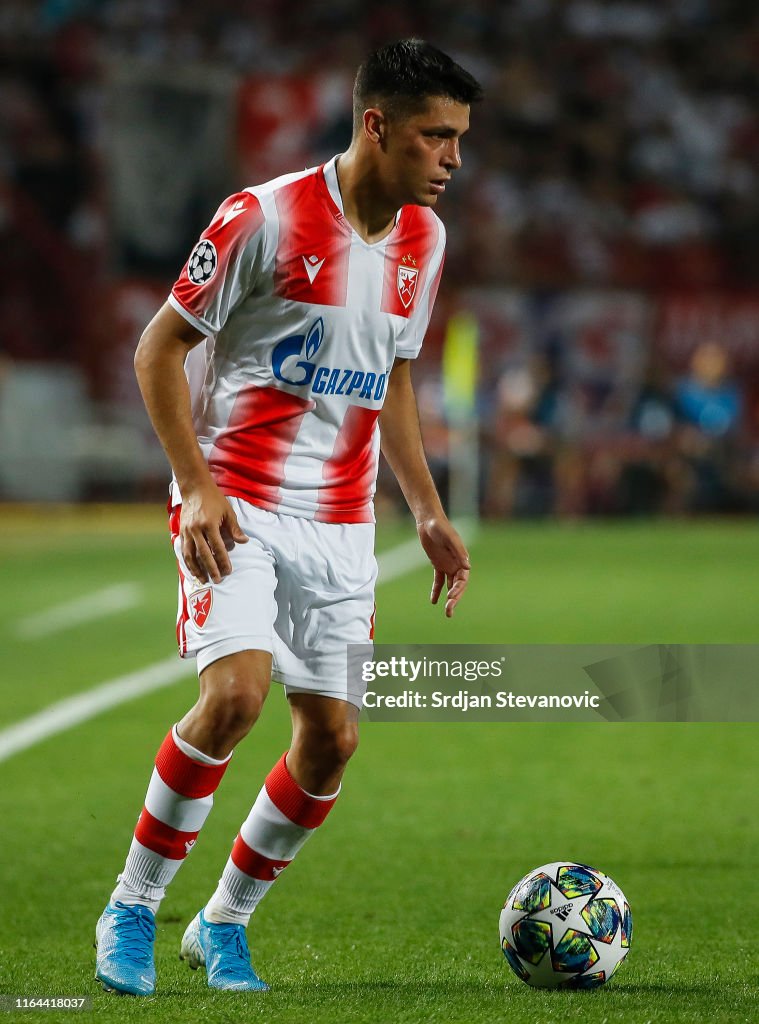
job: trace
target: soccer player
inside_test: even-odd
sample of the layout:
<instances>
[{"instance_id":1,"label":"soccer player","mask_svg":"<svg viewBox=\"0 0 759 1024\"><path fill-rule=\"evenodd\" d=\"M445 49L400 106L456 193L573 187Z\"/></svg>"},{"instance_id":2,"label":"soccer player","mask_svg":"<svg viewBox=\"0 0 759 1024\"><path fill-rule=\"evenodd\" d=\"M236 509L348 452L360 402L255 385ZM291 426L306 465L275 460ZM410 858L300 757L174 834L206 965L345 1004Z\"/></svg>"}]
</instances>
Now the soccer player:
<instances>
[{"instance_id":1,"label":"soccer player","mask_svg":"<svg viewBox=\"0 0 759 1024\"><path fill-rule=\"evenodd\" d=\"M445 234L433 208L460 162L459 139L468 128L470 104L482 95L477 81L450 58L421 40L405 40L376 50L360 67L355 81L353 137L348 151L322 165L246 189L224 201L191 254L169 298L141 337L134 363L146 406L173 469L169 516L180 575L178 641L182 657L197 657L200 699L170 731L161 745L126 863L96 929L97 977L105 989L145 996L155 991L155 915L167 888L198 836L236 745L252 729L274 679L284 685L292 716L291 746L271 770L236 838L218 886L184 933L180 954L194 968L204 965L210 987L229 990L266 990L251 965L245 929L258 903L327 815L338 797L344 768L356 747L360 698L348 686L346 644L370 642L373 634L375 577L373 496L380 443L415 518L420 541L434 569L432 603L447 585L445 614L451 616L467 585L470 564L464 544L444 514L424 457L410 372L428 324L443 266Z\"/></svg>"}]
</instances>

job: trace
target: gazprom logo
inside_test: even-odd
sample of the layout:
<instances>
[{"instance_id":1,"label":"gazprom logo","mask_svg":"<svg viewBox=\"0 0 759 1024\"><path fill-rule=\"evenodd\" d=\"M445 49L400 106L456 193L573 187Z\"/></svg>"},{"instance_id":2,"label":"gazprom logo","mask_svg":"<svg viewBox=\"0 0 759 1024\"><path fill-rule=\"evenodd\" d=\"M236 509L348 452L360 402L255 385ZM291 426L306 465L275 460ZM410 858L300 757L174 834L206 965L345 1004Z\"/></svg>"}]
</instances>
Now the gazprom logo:
<instances>
[{"instance_id":1,"label":"gazprom logo","mask_svg":"<svg viewBox=\"0 0 759 1024\"><path fill-rule=\"evenodd\" d=\"M300 335L292 336L277 344L273 351L272 366L275 377L285 383L293 385L306 385L310 384L317 366L311 360L317 353L323 341L324 327L323 321L320 317L310 328L306 336ZM302 355L305 341L305 359L298 360L290 370L291 376L287 376L283 371L285 363L293 357Z\"/></svg>"},{"instance_id":2,"label":"gazprom logo","mask_svg":"<svg viewBox=\"0 0 759 1024\"><path fill-rule=\"evenodd\" d=\"M272 371L277 379L288 385L308 387L313 394L356 396L360 399L379 401L383 398L386 385L387 374L350 368L331 367L326 365L318 365L313 361L322 345L324 338L324 324L322 318L318 318L309 328L306 334L290 336L277 344L272 352Z\"/></svg>"}]
</instances>

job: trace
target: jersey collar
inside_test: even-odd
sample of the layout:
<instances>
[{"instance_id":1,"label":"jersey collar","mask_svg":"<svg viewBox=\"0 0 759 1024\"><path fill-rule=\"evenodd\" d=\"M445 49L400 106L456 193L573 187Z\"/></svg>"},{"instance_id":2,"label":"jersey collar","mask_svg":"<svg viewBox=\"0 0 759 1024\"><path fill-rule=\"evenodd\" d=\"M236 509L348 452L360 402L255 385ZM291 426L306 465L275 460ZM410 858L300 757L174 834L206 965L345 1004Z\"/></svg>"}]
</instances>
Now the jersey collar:
<instances>
[{"instance_id":1,"label":"jersey collar","mask_svg":"<svg viewBox=\"0 0 759 1024\"><path fill-rule=\"evenodd\" d=\"M342 197L340 190L337 173L336 166L337 161L342 154L337 154L320 168L322 178L326 187L329 197L337 215L341 218L344 218L344 211ZM395 226L397 226L403 210L398 210L395 217Z\"/></svg>"},{"instance_id":2,"label":"jersey collar","mask_svg":"<svg viewBox=\"0 0 759 1024\"><path fill-rule=\"evenodd\" d=\"M337 160L340 154L338 154L325 163L322 168L323 179L331 200L337 211L342 216L344 216L344 210L337 176L336 165Z\"/></svg>"}]
</instances>

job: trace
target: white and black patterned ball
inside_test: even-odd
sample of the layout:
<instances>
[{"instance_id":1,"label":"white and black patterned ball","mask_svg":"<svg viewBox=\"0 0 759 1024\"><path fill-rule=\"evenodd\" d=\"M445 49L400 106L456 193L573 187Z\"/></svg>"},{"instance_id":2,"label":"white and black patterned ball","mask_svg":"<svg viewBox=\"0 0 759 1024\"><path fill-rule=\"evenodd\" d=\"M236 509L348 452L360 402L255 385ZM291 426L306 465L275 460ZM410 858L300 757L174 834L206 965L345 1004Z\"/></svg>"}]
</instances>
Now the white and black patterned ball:
<instances>
[{"instance_id":1,"label":"white and black patterned ball","mask_svg":"<svg viewBox=\"0 0 759 1024\"><path fill-rule=\"evenodd\" d=\"M187 272L189 279L193 284L202 285L211 280L217 270L218 259L215 247L209 239L202 239L195 247L189 259Z\"/></svg>"},{"instance_id":2,"label":"white and black patterned ball","mask_svg":"<svg viewBox=\"0 0 759 1024\"><path fill-rule=\"evenodd\" d=\"M500 916L500 935L503 954L515 974L530 986L544 988L595 988L609 980L629 952L632 938L632 915L624 894L611 878L597 869L570 860L543 865L525 876L510 892Z\"/></svg>"}]
</instances>

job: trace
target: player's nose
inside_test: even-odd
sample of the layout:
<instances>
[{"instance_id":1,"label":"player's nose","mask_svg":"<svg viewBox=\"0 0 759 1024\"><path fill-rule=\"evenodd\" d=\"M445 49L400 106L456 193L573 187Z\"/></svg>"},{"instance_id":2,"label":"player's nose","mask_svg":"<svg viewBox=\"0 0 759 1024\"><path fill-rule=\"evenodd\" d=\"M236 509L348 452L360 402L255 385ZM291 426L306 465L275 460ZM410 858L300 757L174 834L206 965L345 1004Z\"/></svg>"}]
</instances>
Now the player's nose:
<instances>
[{"instance_id":1,"label":"player's nose","mask_svg":"<svg viewBox=\"0 0 759 1024\"><path fill-rule=\"evenodd\" d=\"M461 159L458 139L450 139L444 155L444 161L445 165L448 170L453 170L461 167Z\"/></svg>"}]
</instances>

